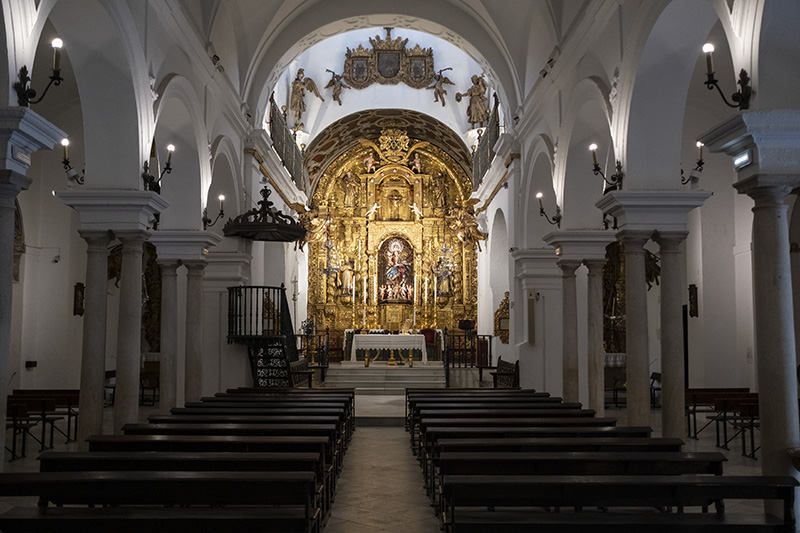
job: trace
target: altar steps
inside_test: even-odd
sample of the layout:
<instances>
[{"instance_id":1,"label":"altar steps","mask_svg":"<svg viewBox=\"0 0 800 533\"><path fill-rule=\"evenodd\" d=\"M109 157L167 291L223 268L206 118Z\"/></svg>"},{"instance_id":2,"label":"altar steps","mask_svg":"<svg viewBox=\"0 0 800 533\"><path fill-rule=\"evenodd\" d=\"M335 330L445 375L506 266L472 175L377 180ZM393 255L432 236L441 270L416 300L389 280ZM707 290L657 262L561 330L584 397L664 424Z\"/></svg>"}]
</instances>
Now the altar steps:
<instances>
[{"instance_id":1,"label":"altar steps","mask_svg":"<svg viewBox=\"0 0 800 533\"><path fill-rule=\"evenodd\" d=\"M405 388L421 387L438 388L445 388L445 378L444 369L441 364L425 366L420 365L410 368L400 366L394 367L379 363L375 363L366 369L362 364L354 365L330 365L324 386L333 388L338 387L355 388L358 394L402 395Z\"/></svg>"}]
</instances>

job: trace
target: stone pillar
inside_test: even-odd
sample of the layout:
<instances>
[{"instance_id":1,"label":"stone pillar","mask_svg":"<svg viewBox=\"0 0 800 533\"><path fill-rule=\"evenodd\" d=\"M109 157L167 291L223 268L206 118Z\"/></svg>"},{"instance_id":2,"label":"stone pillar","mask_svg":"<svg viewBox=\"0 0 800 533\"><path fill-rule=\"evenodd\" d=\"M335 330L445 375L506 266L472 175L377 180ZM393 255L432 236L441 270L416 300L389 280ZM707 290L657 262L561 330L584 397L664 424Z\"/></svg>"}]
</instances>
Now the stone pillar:
<instances>
[{"instance_id":1,"label":"stone pillar","mask_svg":"<svg viewBox=\"0 0 800 533\"><path fill-rule=\"evenodd\" d=\"M85 440L92 435L103 434L103 416L106 352L107 281L108 247L111 237L110 232L94 231L83 231L80 235L87 243L86 284L83 324L83 346L82 351L79 406L80 418L77 440L82 447L86 446Z\"/></svg>"},{"instance_id":2,"label":"stone pillar","mask_svg":"<svg viewBox=\"0 0 800 533\"><path fill-rule=\"evenodd\" d=\"M588 269L588 287L587 304L588 310L587 317L588 321L587 344L589 402L588 407L595 410L596 416L603 417L605 413L604 403L605 399L604 371L605 365L604 332L603 297L603 268L606 260L588 260L584 262Z\"/></svg>"},{"instance_id":3,"label":"stone pillar","mask_svg":"<svg viewBox=\"0 0 800 533\"><path fill-rule=\"evenodd\" d=\"M13 268L13 253L15 229L15 201L18 193L30 184L30 180L23 175L11 170L1 170L0 175L0 378L0 422L5 429L7 406L6 398L10 392L8 388L11 341L12 302ZM0 451L4 450L6 433L4 429L0 438Z\"/></svg>"},{"instance_id":4,"label":"stone pillar","mask_svg":"<svg viewBox=\"0 0 800 533\"><path fill-rule=\"evenodd\" d=\"M662 380L662 434L666 437L686 438L685 410L685 385L682 312L682 296L681 270L683 257L680 251L680 244L686 238L687 232L659 232L656 239L660 246L661 274L661 354Z\"/></svg>"},{"instance_id":5,"label":"stone pillar","mask_svg":"<svg viewBox=\"0 0 800 533\"><path fill-rule=\"evenodd\" d=\"M761 456L762 470L765 475L798 476L786 449L798 447L800 440L800 427L798 412L798 396L791 275L786 197L797 184L784 184L783 177L755 177L738 182L735 186L740 193L746 194L754 199L753 218L753 278L755 329L761 427ZM776 510L768 507L772 513Z\"/></svg>"},{"instance_id":6,"label":"stone pillar","mask_svg":"<svg viewBox=\"0 0 800 533\"><path fill-rule=\"evenodd\" d=\"M647 300L645 280L645 251L643 247L649 239L649 234L642 231L630 231L622 230L619 235L624 247L625 270L626 330L626 366L627 406L627 426L650 426L649 362L648 337Z\"/></svg>"},{"instance_id":7,"label":"stone pillar","mask_svg":"<svg viewBox=\"0 0 800 533\"><path fill-rule=\"evenodd\" d=\"M203 338L203 276L206 263L202 261L185 262L188 271L187 282L186 341L185 372L185 401L199 401L202 395L202 381L203 377L202 360Z\"/></svg>"},{"instance_id":8,"label":"stone pillar","mask_svg":"<svg viewBox=\"0 0 800 533\"><path fill-rule=\"evenodd\" d=\"M131 231L116 234L122 242L122 261L120 290L118 340L116 371L116 389L114 411L114 425L115 433L119 433L125 424L138 422L141 358L142 286L142 266L143 244L148 234L144 231Z\"/></svg>"},{"instance_id":9,"label":"stone pillar","mask_svg":"<svg viewBox=\"0 0 800 533\"><path fill-rule=\"evenodd\" d=\"M160 263L162 281L161 294L160 360L159 393L159 409L163 414L168 414L171 408L176 406L178 333L177 271L178 261L164 261Z\"/></svg>"},{"instance_id":10,"label":"stone pillar","mask_svg":"<svg viewBox=\"0 0 800 533\"><path fill-rule=\"evenodd\" d=\"M579 402L579 377L577 340L577 296L575 270L580 266L580 261L574 260L559 260L558 264L562 272L562 334L563 394L564 401L573 402Z\"/></svg>"}]
</instances>

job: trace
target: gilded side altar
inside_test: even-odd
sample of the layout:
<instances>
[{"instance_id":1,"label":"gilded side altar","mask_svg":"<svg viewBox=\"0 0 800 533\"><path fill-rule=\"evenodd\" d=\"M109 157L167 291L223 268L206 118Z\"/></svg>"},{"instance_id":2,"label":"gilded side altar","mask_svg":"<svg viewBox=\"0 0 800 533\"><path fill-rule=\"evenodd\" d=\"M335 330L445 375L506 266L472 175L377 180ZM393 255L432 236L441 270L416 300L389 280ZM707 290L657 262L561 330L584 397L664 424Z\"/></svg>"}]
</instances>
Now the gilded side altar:
<instances>
[{"instance_id":1,"label":"gilded side altar","mask_svg":"<svg viewBox=\"0 0 800 533\"><path fill-rule=\"evenodd\" d=\"M350 328L378 328L392 330L430 327L455 328L460 319L476 320L477 311L477 280L476 249L485 236L477 226L470 196L472 184L467 173L449 154L428 142L409 138L404 130L383 129L378 140L365 139L333 160L323 174L312 198L312 209L300 217L308 230L309 258L309 315L318 327L339 330Z\"/></svg>"}]
</instances>

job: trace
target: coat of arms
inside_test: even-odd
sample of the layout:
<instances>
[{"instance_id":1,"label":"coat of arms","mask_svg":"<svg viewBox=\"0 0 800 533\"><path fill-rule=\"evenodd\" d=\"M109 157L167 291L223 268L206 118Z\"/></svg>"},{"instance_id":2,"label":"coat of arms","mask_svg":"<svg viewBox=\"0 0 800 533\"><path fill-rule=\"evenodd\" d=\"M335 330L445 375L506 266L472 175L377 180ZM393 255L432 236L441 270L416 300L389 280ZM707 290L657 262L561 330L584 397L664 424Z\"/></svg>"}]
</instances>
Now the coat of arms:
<instances>
[{"instance_id":1,"label":"coat of arms","mask_svg":"<svg viewBox=\"0 0 800 533\"><path fill-rule=\"evenodd\" d=\"M353 49L347 48L344 67L344 80L354 89L363 89L374 83L389 84L405 83L414 88L423 89L432 82L434 74L433 52L431 48L423 48L418 45L407 49L408 38L392 37L392 28L387 27L385 38L378 35L370 39L371 49L360 45Z\"/></svg>"}]
</instances>

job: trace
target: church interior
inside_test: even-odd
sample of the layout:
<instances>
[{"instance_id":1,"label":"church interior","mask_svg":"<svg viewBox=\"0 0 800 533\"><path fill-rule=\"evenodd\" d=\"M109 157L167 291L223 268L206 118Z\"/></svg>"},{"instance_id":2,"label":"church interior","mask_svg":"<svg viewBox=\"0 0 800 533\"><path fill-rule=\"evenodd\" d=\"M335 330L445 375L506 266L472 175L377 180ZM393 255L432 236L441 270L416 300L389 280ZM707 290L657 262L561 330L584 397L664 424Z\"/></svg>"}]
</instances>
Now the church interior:
<instances>
[{"instance_id":1,"label":"church interior","mask_svg":"<svg viewBox=\"0 0 800 533\"><path fill-rule=\"evenodd\" d=\"M793 0L77 0L4 0L0 6L0 74L0 385L3 459L0 463L0 532L96 531L366 533L799 531L800 431L800 207L800 2Z\"/></svg>"}]
</instances>

